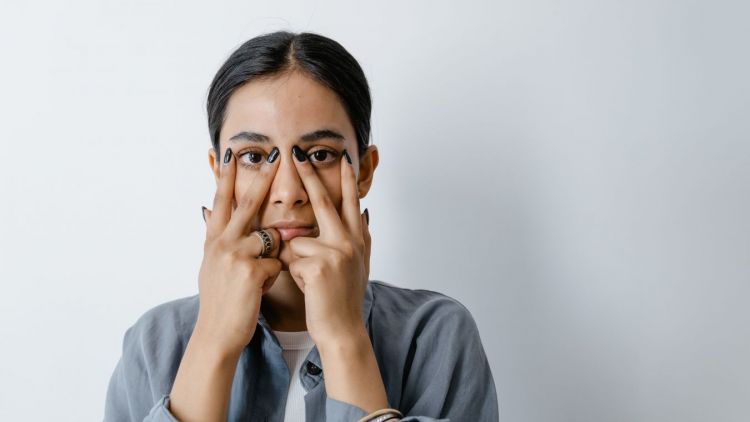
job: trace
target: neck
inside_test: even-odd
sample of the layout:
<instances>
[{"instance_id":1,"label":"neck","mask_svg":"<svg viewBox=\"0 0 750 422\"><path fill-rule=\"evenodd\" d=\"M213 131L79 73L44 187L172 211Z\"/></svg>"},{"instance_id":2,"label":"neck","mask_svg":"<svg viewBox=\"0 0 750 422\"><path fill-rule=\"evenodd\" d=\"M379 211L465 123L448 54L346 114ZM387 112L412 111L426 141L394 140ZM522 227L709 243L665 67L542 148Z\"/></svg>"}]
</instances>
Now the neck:
<instances>
[{"instance_id":1,"label":"neck","mask_svg":"<svg viewBox=\"0 0 750 422\"><path fill-rule=\"evenodd\" d=\"M272 329L278 331L307 331L306 323L304 295L292 277L289 271L281 271L278 276L272 287L263 297L261 301L261 311Z\"/></svg>"}]
</instances>

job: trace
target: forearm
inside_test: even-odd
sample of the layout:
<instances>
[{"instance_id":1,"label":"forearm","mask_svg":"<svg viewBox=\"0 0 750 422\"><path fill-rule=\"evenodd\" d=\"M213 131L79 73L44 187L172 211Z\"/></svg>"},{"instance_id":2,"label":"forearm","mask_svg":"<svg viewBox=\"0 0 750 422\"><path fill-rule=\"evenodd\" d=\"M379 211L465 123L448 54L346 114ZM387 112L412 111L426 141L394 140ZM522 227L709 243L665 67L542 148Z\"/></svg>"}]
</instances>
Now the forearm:
<instances>
[{"instance_id":1,"label":"forearm","mask_svg":"<svg viewBox=\"0 0 750 422\"><path fill-rule=\"evenodd\" d=\"M215 346L197 328L190 339L178 370L170 395L170 411L180 422L203 421L216 421L225 422L228 410L228 402L235 370L241 352L223 350Z\"/></svg>"},{"instance_id":2,"label":"forearm","mask_svg":"<svg viewBox=\"0 0 750 422\"><path fill-rule=\"evenodd\" d=\"M321 359L325 372L325 386L327 396L359 407L366 412L370 413L376 410L389 407L386 392L370 340L363 326L355 335L348 336L336 341L331 341L319 348Z\"/></svg>"}]
</instances>

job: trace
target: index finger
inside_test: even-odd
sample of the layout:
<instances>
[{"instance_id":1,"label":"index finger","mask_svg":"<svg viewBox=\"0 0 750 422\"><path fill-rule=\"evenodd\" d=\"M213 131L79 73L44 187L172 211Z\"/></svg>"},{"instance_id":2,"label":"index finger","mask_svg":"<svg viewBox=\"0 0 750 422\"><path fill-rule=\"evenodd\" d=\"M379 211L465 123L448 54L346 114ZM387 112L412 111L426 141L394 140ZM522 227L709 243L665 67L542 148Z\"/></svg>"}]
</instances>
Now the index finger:
<instances>
[{"instance_id":1,"label":"index finger","mask_svg":"<svg viewBox=\"0 0 750 422\"><path fill-rule=\"evenodd\" d=\"M238 202L238 206L230 220L227 229L228 233L237 237L244 236L249 224L260 208L268 192L269 188L278 168L280 160L276 159L272 163L264 162L259 171Z\"/></svg>"},{"instance_id":2,"label":"index finger","mask_svg":"<svg viewBox=\"0 0 750 422\"><path fill-rule=\"evenodd\" d=\"M340 237L344 229L335 207L325 187L320 180L315 170L301 149L296 144L293 148L293 152L295 164L304 186L308 193L321 234L330 233Z\"/></svg>"}]
</instances>

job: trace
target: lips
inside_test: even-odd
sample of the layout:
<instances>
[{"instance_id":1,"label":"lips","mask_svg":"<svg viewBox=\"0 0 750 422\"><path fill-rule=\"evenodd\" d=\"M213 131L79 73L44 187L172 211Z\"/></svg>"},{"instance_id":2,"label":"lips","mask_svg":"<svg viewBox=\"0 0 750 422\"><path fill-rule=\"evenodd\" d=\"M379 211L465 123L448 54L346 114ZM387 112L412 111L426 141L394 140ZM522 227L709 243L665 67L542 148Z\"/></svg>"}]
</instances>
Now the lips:
<instances>
[{"instance_id":1,"label":"lips","mask_svg":"<svg viewBox=\"0 0 750 422\"><path fill-rule=\"evenodd\" d=\"M312 235L315 231L315 227L275 227L280 234L283 241L287 241L299 236L308 236Z\"/></svg>"},{"instance_id":2,"label":"lips","mask_svg":"<svg viewBox=\"0 0 750 422\"><path fill-rule=\"evenodd\" d=\"M315 234L317 229L316 229L315 225L304 222L304 221L288 219L289 220L280 220L268 225L268 227L274 228L279 232L282 241L287 241L299 236L311 236Z\"/></svg>"}]
</instances>

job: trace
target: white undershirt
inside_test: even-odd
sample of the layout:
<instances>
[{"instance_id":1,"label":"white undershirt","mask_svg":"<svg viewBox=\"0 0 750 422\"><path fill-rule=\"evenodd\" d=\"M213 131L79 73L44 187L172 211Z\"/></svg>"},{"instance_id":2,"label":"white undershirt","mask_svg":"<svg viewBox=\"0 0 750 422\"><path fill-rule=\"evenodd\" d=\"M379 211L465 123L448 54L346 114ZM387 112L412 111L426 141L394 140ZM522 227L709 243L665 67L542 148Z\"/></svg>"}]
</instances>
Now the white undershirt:
<instances>
[{"instance_id":1,"label":"white undershirt","mask_svg":"<svg viewBox=\"0 0 750 422\"><path fill-rule=\"evenodd\" d=\"M304 363L305 359L314 345L308 331L292 332L274 331L274 332L283 350L282 353L285 360L290 371L290 384L285 409L285 416L284 420L290 422L297 422L305 420L305 402L304 397L306 392L300 381L299 375L300 367Z\"/></svg>"}]
</instances>

